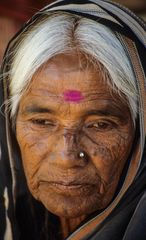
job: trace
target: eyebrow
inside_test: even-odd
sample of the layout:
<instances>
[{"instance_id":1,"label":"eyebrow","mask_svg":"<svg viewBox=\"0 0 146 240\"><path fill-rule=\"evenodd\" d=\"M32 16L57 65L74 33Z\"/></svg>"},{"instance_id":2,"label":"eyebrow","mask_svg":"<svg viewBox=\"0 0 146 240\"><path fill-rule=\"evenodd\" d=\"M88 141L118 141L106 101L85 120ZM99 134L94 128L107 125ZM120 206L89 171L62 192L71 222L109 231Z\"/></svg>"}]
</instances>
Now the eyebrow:
<instances>
[{"instance_id":1,"label":"eyebrow","mask_svg":"<svg viewBox=\"0 0 146 240\"><path fill-rule=\"evenodd\" d=\"M85 113L85 116L95 115L96 117L96 115L99 116L112 116L122 120L126 120L126 119L125 115L123 115L121 110L116 108L112 106L106 106L105 108L101 109L94 110L90 110Z\"/></svg>"},{"instance_id":2,"label":"eyebrow","mask_svg":"<svg viewBox=\"0 0 146 240\"><path fill-rule=\"evenodd\" d=\"M53 110L48 108L42 107L36 105L32 105L30 106L26 106L22 113L24 114L39 113L46 113L53 114L56 112Z\"/></svg>"},{"instance_id":3,"label":"eyebrow","mask_svg":"<svg viewBox=\"0 0 146 240\"><path fill-rule=\"evenodd\" d=\"M111 105L107 105L102 109L93 109L86 111L83 115L84 117L96 115L94 116L109 116L114 117L121 120L125 122L127 118L126 117L122 112L121 109L120 109L116 107ZM39 106L35 104L34 105L26 106L22 112L22 114L24 114L41 113L56 114L56 111L52 109L44 107Z\"/></svg>"}]
</instances>

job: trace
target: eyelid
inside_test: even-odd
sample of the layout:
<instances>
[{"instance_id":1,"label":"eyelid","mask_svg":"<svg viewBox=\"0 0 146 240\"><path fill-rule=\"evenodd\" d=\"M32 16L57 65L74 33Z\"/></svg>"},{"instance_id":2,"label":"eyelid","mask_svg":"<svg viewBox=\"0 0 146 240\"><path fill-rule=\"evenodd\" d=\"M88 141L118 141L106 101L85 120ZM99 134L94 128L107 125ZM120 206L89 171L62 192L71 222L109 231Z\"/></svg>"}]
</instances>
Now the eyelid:
<instances>
[{"instance_id":1,"label":"eyelid","mask_svg":"<svg viewBox=\"0 0 146 240\"><path fill-rule=\"evenodd\" d=\"M120 119L116 118L117 117L113 117L107 116L109 117L105 116L104 117L102 116L97 116L95 117L94 115L93 117L90 117L84 122L88 124L88 123L92 123L105 122L113 124L117 124L121 122Z\"/></svg>"},{"instance_id":2,"label":"eyelid","mask_svg":"<svg viewBox=\"0 0 146 240\"><path fill-rule=\"evenodd\" d=\"M30 122L39 126L39 125L42 126L53 126L51 127L56 126L56 122L54 120L40 117L41 118L32 118L31 117ZM46 121L47 124L45 124Z\"/></svg>"},{"instance_id":3,"label":"eyelid","mask_svg":"<svg viewBox=\"0 0 146 240\"><path fill-rule=\"evenodd\" d=\"M44 122L42 121L46 122L45 121L49 123L52 123L53 125L53 121L46 119L42 118L38 118L36 119L31 119L32 122L42 122L40 121Z\"/></svg>"},{"instance_id":4,"label":"eyelid","mask_svg":"<svg viewBox=\"0 0 146 240\"><path fill-rule=\"evenodd\" d=\"M97 119L99 120L88 121L90 122L86 123L86 128L93 128L98 130L96 131L100 130L116 128L118 125L119 124L114 121L109 120L105 119L107 120L103 119ZM98 123L100 125L100 123L103 123L103 126L100 126L98 128ZM107 123L107 128L105 125L105 129L104 126L104 122L105 124L106 125ZM97 123L97 129L96 126L93 125L95 124L96 125Z\"/></svg>"}]
</instances>

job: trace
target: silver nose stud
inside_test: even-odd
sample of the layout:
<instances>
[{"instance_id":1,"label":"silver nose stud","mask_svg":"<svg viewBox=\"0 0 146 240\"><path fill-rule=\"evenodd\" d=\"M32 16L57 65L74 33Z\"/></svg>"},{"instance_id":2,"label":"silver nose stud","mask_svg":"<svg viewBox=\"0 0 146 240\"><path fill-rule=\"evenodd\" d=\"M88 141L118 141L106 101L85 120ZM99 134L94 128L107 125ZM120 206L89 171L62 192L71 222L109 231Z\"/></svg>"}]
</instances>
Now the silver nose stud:
<instances>
[{"instance_id":1,"label":"silver nose stud","mask_svg":"<svg viewBox=\"0 0 146 240\"><path fill-rule=\"evenodd\" d=\"M84 158L85 156L86 155L82 152L80 152L79 155L80 158Z\"/></svg>"}]
</instances>

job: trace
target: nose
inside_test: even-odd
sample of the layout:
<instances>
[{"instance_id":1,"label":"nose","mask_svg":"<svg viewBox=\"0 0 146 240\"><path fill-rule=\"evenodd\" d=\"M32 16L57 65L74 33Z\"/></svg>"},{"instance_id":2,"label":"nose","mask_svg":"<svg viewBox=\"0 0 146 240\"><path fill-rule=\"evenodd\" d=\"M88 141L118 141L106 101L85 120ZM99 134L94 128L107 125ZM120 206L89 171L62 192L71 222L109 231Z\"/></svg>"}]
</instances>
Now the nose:
<instances>
[{"instance_id":1,"label":"nose","mask_svg":"<svg viewBox=\"0 0 146 240\"><path fill-rule=\"evenodd\" d=\"M87 164L88 160L88 157L84 150L80 145L80 138L79 133L76 133L73 131L65 129L65 130L60 138L56 144L55 149L54 147L53 153L54 161L52 161L52 163L63 169L68 169L72 168L83 167ZM80 154L83 153L84 151L84 154Z\"/></svg>"}]
</instances>

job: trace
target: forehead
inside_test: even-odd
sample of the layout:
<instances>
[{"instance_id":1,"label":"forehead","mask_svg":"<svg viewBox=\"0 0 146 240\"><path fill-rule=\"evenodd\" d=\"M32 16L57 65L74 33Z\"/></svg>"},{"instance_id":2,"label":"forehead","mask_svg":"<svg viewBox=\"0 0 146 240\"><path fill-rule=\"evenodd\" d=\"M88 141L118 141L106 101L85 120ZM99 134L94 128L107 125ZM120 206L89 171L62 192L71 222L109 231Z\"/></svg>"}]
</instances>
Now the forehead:
<instances>
[{"instance_id":1,"label":"forehead","mask_svg":"<svg viewBox=\"0 0 146 240\"><path fill-rule=\"evenodd\" d=\"M58 95L63 94L67 97L69 94L73 96L73 95L78 97L82 95L82 93L87 94L92 91L93 93L95 90L98 92L104 93L109 91L109 88L103 79L103 71L99 68L98 64L94 65L92 64L82 55L78 56L74 54L72 55L62 55L55 57L42 66L33 77L31 86L31 90L39 91L39 90L43 89L50 92Z\"/></svg>"},{"instance_id":2,"label":"forehead","mask_svg":"<svg viewBox=\"0 0 146 240\"><path fill-rule=\"evenodd\" d=\"M74 112L81 113L81 112L90 111L90 109L99 110L110 108L111 110L111 105L119 111L123 110L121 111L129 112L127 104L121 100L121 96L113 92L107 84L105 79L103 77L103 73L97 64L97 68L93 65L89 63L86 59L81 56L79 57L73 54L74 55L60 55L50 60L38 70L33 77L31 84L28 90L22 98L20 102L20 107L21 105L23 109L31 104L33 104L44 108L59 109L61 113L63 109L69 109Z\"/></svg>"},{"instance_id":3,"label":"forehead","mask_svg":"<svg viewBox=\"0 0 146 240\"><path fill-rule=\"evenodd\" d=\"M23 96L20 101L19 111L24 116L35 113L50 113L57 116L62 117L68 117L74 119L87 115L97 114L102 115L115 116L121 119L129 119L130 113L128 105L117 93L113 92L107 84L105 78L103 81L103 74L98 66L97 68L85 61L81 61L82 59L74 55L71 56L58 56L48 62L40 68L38 72L34 75L30 86Z\"/></svg>"}]
</instances>

